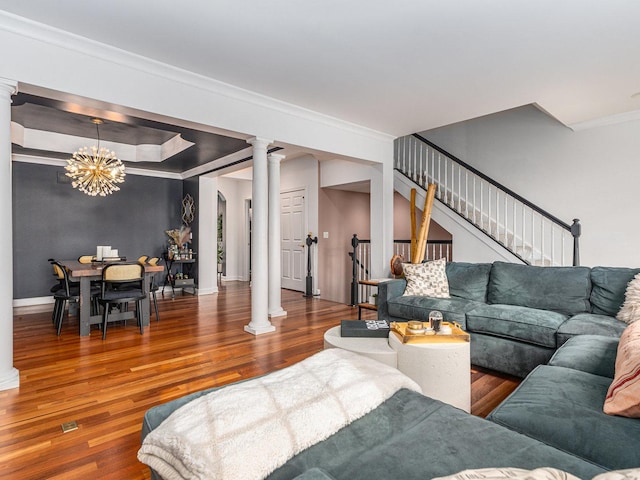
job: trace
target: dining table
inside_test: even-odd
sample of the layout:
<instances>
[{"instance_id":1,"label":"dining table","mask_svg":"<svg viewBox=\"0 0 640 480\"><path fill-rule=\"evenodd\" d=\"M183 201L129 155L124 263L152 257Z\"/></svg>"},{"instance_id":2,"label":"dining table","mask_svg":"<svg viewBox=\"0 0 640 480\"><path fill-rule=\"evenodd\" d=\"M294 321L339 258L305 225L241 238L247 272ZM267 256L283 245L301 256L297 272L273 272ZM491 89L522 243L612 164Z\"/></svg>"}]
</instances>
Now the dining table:
<instances>
[{"instance_id":1,"label":"dining table","mask_svg":"<svg viewBox=\"0 0 640 480\"><path fill-rule=\"evenodd\" d=\"M90 336L91 325L102 323L102 314L92 314L91 309L91 281L102 280L102 271L107 262L100 262L82 263L77 260L65 260L58 262L67 269L71 278L79 280L80 285L79 306L79 336ZM142 287L147 294L151 276L159 272L164 272L164 265L151 265L145 263L145 280ZM133 311L126 311L122 312L114 312L109 314L109 321L115 321L133 319L135 316ZM149 324L150 309L148 295L147 300L142 302L142 322L145 327Z\"/></svg>"}]
</instances>

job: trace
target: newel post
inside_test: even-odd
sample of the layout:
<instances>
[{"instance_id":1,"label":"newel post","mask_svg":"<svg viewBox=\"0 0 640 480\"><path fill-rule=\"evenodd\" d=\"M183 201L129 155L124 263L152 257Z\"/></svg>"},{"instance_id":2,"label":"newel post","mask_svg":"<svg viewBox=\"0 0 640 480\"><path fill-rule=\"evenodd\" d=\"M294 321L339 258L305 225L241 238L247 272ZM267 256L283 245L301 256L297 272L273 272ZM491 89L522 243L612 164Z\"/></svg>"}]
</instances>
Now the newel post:
<instances>
[{"instance_id":1,"label":"newel post","mask_svg":"<svg viewBox=\"0 0 640 480\"><path fill-rule=\"evenodd\" d=\"M352 272L351 295L351 306L355 306L359 303L358 298L357 258L356 250L359 244L359 241L357 237L357 234L353 234L352 238L351 243L353 250L351 254L352 260Z\"/></svg>"},{"instance_id":2,"label":"newel post","mask_svg":"<svg viewBox=\"0 0 640 480\"><path fill-rule=\"evenodd\" d=\"M581 235L581 226L579 219L573 219L573 223L571 226L571 233L573 237L574 241L573 250L573 266L579 266L580 264L579 242L579 238Z\"/></svg>"}]
</instances>

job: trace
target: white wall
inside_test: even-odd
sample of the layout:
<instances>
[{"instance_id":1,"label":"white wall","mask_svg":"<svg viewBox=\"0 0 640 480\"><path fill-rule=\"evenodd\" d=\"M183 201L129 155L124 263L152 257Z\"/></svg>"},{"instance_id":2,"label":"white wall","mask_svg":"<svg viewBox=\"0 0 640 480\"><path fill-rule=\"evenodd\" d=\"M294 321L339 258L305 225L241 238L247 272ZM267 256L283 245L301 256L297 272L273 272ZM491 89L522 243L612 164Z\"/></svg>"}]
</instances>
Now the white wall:
<instances>
[{"instance_id":1,"label":"white wall","mask_svg":"<svg viewBox=\"0 0 640 480\"><path fill-rule=\"evenodd\" d=\"M392 148L392 136L361 127L195 74L40 24L0 12L0 44L3 48L0 66L0 77L17 81L20 89L28 88L32 93L45 89L80 96L109 104L115 109L127 112L129 108L139 110L135 114L146 118L166 120L155 115L213 127L241 138L257 136L321 151L379 162L388 161L388 154Z\"/></svg>"},{"instance_id":2,"label":"white wall","mask_svg":"<svg viewBox=\"0 0 640 480\"><path fill-rule=\"evenodd\" d=\"M319 167L319 163L317 159L310 155L306 155L289 161L285 160L281 162L281 179L280 192L302 189L306 190L305 201L307 224L307 233L311 233L313 237L317 236L320 242L320 236L318 230L318 213ZM313 279L312 292L315 294L319 294L318 284L320 272L318 266L318 247L317 244L311 247L312 275ZM305 260L307 254L305 249Z\"/></svg>"},{"instance_id":3,"label":"white wall","mask_svg":"<svg viewBox=\"0 0 640 480\"><path fill-rule=\"evenodd\" d=\"M248 258L249 252L249 234L246 222L246 200L250 199L252 194L252 185L251 180L233 179L218 176L218 188L220 192L226 199L226 236L225 240L226 254L226 280L234 280L249 281L249 274Z\"/></svg>"},{"instance_id":4,"label":"white wall","mask_svg":"<svg viewBox=\"0 0 640 480\"><path fill-rule=\"evenodd\" d=\"M579 218L583 224L581 242L581 265L640 266L640 250L637 245L640 234L640 224L635 219L634 207L640 178L640 121L632 121L573 132L533 106L526 106L422 133L426 138L569 224L573 218Z\"/></svg>"},{"instance_id":5,"label":"white wall","mask_svg":"<svg viewBox=\"0 0 640 480\"><path fill-rule=\"evenodd\" d=\"M246 219L246 202L252 197L252 184L250 175L245 179L239 179L237 175L232 178L223 176L218 178L218 188L220 192L226 199L226 271L225 280L234 280L249 281L248 251L249 247L249 234ZM318 161L312 156L308 155L290 161L284 160L281 164L281 191L306 188L306 202L307 212L308 230L316 236L318 231ZM317 256L315 260L317 266Z\"/></svg>"},{"instance_id":6,"label":"white wall","mask_svg":"<svg viewBox=\"0 0 640 480\"><path fill-rule=\"evenodd\" d=\"M302 188L306 188L306 194L305 201L307 212L308 231L314 236L318 235L318 200L319 178L319 163L317 159L310 155L288 161L287 159L281 162L281 191L288 191Z\"/></svg>"}]
</instances>

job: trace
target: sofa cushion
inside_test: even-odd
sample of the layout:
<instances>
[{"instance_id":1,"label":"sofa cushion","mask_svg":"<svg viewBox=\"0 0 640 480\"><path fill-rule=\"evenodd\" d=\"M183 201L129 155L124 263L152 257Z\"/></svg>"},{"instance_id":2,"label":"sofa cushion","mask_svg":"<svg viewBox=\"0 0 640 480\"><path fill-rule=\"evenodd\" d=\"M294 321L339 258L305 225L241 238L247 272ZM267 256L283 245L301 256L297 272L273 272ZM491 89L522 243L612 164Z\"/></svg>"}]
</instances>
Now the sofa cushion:
<instances>
[{"instance_id":1,"label":"sofa cushion","mask_svg":"<svg viewBox=\"0 0 640 480\"><path fill-rule=\"evenodd\" d=\"M567 340L555 353L548 363L548 365L565 367L583 371L597 375L613 378L615 370L615 364L618 346L618 338L596 335L578 335Z\"/></svg>"},{"instance_id":2,"label":"sofa cushion","mask_svg":"<svg viewBox=\"0 0 640 480\"><path fill-rule=\"evenodd\" d=\"M494 422L537 439L547 444L590 461L607 469L637 468L640 448L640 420L606 415L602 408L611 379L564 367L541 365L534 370L505 401L500 404L487 418Z\"/></svg>"},{"instance_id":3,"label":"sofa cushion","mask_svg":"<svg viewBox=\"0 0 640 480\"><path fill-rule=\"evenodd\" d=\"M407 282L405 291L403 295L414 295L427 296L439 298L449 298L449 286L445 271L446 261L445 257L437 260L417 264L403 263L403 270Z\"/></svg>"},{"instance_id":4,"label":"sofa cushion","mask_svg":"<svg viewBox=\"0 0 640 480\"><path fill-rule=\"evenodd\" d=\"M582 313L569 318L566 322L559 327L557 335L557 345L558 347L565 343L569 338L579 335L601 335L615 338L619 338L622 333L627 326L625 323L618 320L613 317L598 314Z\"/></svg>"},{"instance_id":5,"label":"sofa cushion","mask_svg":"<svg viewBox=\"0 0 640 480\"><path fill-rule=\"evenodd\" d=\"M470 336L470 359L472 365L482 367L521 378L525 377L539 365L547 363L555 353L556 349L491 335L474 332Z\"/></svg>"},{"instance_id":6,"label":"sofa cushion","mask_svg":"<svg viewBox=\"0 0 640 480\"><path fill-rule=\"evenodd\" d=\"M604 267L599 266L591 268L591 275L592 289L590 299L592 307L592 313L608 315L615 317L624 302L626 287L636 274L640 273L640 269L636 268L614 267Z\"/></svg>"},{"instance_id":7,"label":"sofa cushion","mask_svg":"<svg viewBox=\"0 0 640 480\"><path fill-rule=\"evenodd\" d=\"M604 412L611 415L619 415L636 418L640 418L640 323L636 322L628 327L620 338L615 366L615 377L608 390L604 406Z\"/></svg>"},{"instance_id":8,"label":"sofa cushion","mask_svg":"<svg viewBox=\"0 0 640 480\"><path fill-rule=\"evenodd\" d=\"M566 471L581 478L588 479L604 471L595 465L520 434L415 392L401 390L376 409L325 440L306 449L270 475L269 480L288 480L311 468L318 466L338 480L368 480L384 478L401 479L428 479L439 476L449 475L464 469L494 467L514 467L529 469L547 466Z\"/></svg>"},{"instance_id":9,"label":"sofa cushion","mask_svg":"<svg viewBox=\"0 0 640 480\"><path fill-rule=\"evenodd\" d=\"M489 263L479 263L451 262L446 264L446 273L448 281L450 295L480 302L486 302L488 282L492 265Z\"/></svg>"},{"instance_id":10,"label":"sofa cushion","mask_svg":"<svg viewBox=\"0 0 640 480\"><path fill-rule=\"evenodd\" d=\"M449 322L454 321L460 324L463 329L466 329L466 318L465 313L483 304L462 298L454 297L443 299L430 297L414 296L401 296L390 299L387 303L387 309L389 316L409 320L416 319L414 320L428 321L429 312L433 310L437 310L443 313L443 320Z\"/></svg>"},{"instance_id":11,"label":"sofa cushion","mask_svg":"<svg viewBox=\"0 0 640 480\"><path fill-rule=\"evenodd\" d=\"M326 471L320 468L315 467L310 469L295 477L293 480L335 480L333 476L329 475Z\"/></svg>"},{"instance_id":12,"label":"sofa cushion","mask_svg":"<svg viewBox=\"0 0 640 480\"><path fill-rule=\"evenodd\" d=\"M590 311L589 297L591 292L590 269L586 267L541 267L500 262L494 262L491 272L488 291L488 302L494 304L506 304L555 311L571 315Z\"/></svg>"},{"instance_id":13,"label":"sofa cushion","mask_svg":"<svg viewBox=\"0 0 640 480\"><path fill-rule=\"evenodd\" d=\"M467 313L467 330L471 332L478 332L506 338L514 339L541 346L555 348L556 344L556 332L559 326L567 320L567 316L557 312L512 305L480 305Z\"/></svg>"}]
</instances>

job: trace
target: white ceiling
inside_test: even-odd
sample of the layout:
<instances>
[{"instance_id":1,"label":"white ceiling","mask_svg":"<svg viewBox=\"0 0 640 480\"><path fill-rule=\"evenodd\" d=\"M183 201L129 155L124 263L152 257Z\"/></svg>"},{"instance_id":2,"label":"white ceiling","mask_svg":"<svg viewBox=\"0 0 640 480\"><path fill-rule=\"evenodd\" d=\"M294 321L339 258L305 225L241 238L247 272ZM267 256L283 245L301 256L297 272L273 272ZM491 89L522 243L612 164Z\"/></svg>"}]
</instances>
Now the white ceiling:
<instances>
[{"instance_id":1,"label":"white ceiling","mask_svg":"<svg viewBox=\"0 0 640 480\"><path fill-rule=\"evenodd\" d=\"M577 127L586 122L616 117L640 118L640 87L640 0L227 0L112 0L99 2L83 0L0 0L0 9L172 65L328 115L397 136L425 130L534 102L566 125Z\"/></svg>"}]
</instances>

